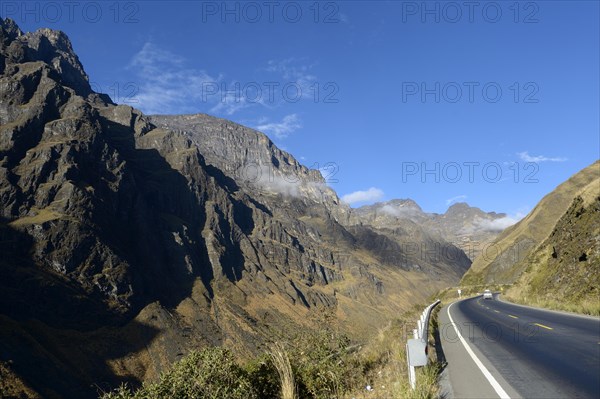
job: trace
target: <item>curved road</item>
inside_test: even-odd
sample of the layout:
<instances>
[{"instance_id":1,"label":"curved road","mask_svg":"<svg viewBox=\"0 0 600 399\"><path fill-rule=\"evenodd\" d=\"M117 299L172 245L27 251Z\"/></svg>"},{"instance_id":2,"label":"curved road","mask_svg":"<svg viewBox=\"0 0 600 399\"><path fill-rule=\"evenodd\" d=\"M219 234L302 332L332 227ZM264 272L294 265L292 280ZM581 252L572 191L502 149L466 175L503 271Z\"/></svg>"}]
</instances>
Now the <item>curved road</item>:
<instances>
[{"instance_id":1,"label":"curved road","mask_svg":"<svg viewBox=\"0 0 600 399\"><path fill-rule=\"evenodd\" d=\"M485 300L480 296L450 304L439 312L439 329L442 346L448 365L448 372L454 398L496 398L500 397L521 398L600 398L600 318L585 317L527 307L494 300Z\"/></svg>"}]
</instances>

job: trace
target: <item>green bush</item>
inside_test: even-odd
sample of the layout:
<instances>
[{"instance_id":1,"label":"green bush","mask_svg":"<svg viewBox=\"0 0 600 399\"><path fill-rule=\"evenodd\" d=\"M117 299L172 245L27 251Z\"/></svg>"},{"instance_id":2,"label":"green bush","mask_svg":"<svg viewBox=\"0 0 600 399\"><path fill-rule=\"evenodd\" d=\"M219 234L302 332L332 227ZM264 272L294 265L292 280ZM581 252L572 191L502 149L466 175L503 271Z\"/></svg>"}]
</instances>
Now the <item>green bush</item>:
<instances>
[{"instance_id":1,"label":"green bush","mask_svg":"<svg viewBox=\"0 0 600 399\"><path fill-rule=\"evenodd\" d=\"M159 382L144 384L140 389L133 393L125 386L121 386L117 391L105 394L102 399L185 399L189 398L200 399L220 399L224 398L239 399L247 399L260 398L249 377L249 373L238 365L229 351L223 348L213 347L197 351L193 351L181 360L175 363L169 371L161 375Z\"/></svg>"},{"instance_id":2,"label":"green bush","mask_svg":"<svg viewBox=\"0 0 600 399\"><path fill-rule=\"evenodd\" d=\"M280 395L280 383L277 370L273 364L271 358L267 354L263 354L249 362L245 367L249 379L253 385L259 398L278 398Z\"/></svg>"}]
</instances>

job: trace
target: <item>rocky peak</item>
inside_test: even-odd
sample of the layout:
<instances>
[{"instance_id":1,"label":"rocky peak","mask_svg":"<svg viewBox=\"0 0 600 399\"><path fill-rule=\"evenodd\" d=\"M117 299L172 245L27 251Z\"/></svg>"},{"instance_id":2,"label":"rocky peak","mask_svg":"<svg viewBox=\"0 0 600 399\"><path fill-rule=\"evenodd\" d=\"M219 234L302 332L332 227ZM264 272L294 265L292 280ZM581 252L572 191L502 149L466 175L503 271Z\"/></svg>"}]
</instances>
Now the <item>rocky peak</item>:
<instances>
[{"instance_id":1,"label":"rocky peak","mask_svg":"<svg viewBox=\"0 0 600 399\"><path fill-rule=\"evenodd\" d=\"M53 69L63 85L72 89L79 95L86 97L92 93L88 77L73 49L71 42L65 33L47 28L39 29L34 32L23 34L13 20L0 20L0 38L3 50L3 54L0 63L0 72L4 72L4 69L13 64L21 64L29 62L42 61Z\"/></svg>"},{"instance_id":2,"label":"rocky peak","mask_svg":"<svg viewBox=\"0 0 600 399\"><path fill-rule=\"evenodd\" d=\"M193 144L199 148L207 163L219 169L235 181L243 189L256 195L271 197L275 195L287 200L296 199L324 205L335 218L341 221L347 218L348 207L340 201L334 190L328 187L322 175L318 170L305 167L290 154L280 149L263 133L227 120L204 114L193 114L191 115L151 115L150 121L161 128L180 133L190 139ZM283 204L279 200L278 207Z\"/></svg>"},{"instance_id":3,"label":"rocky peak","mask_svg":"<svg viewBox=\"0 0 600 399\"><path fill-rule=\"evenodd\" d=\"M476 216L482 216L486 213L478 208L469 206L467 203L463 202L452 204L443 215L440 215L444 218L449 219L459 218L460 219L468 218L472 218Z\"/></svg>"},{"instance_id":4,"label":"rocky peak","mask_svg":"<svg viewBox=\"0 0 600 399\"><path fill-rule=\"evenodd\" d=\"M413 199L394 199L389 201L367 205L357 208L351 210L350 224L354 224L367 223L379 227L384 227L391 228L398 224L398 220L410 220L416 222L427 217L419 205Z\"/></svg>"},{"instance_id":5,"label":"rocky peak","mask_svg":"<svg viewBox=\"0 0 600 399\"><path fill-rule=\"evenodd\" d=\"M467 211L472 208L466 203L464 202L458 202L453 204L452 204L448 209L446 213L452 214L453 213L457 213Z\"/></svg>"},{"instance_id":6,"label":"rocky peak","mask_svg":"<svg viewBox=\"0 0 600 399\"><path fill-rule=\"evenodd\" d=\"M501 218L506 217L506 213L486 212L476 207L472 207L464 202L452 204L447 210L445 214L437 215L437 219L443 220L447 223L462 223L466 220L470 223L474 222L476 224L485 221L489 221Z\"/></svg>"},{"instance_id":7,"label":"rocky peak","mask_svg":"<svg viewBox=\"0 0 600 399\"><path fill-rule=\"evenodd\" d=\"M0 32L2 32L2 35L6 37L6 39L11 40L11 41L20 36L24 34L12 19L8 19L4 20L0 17Z\"/></svg>"}]
</instances>

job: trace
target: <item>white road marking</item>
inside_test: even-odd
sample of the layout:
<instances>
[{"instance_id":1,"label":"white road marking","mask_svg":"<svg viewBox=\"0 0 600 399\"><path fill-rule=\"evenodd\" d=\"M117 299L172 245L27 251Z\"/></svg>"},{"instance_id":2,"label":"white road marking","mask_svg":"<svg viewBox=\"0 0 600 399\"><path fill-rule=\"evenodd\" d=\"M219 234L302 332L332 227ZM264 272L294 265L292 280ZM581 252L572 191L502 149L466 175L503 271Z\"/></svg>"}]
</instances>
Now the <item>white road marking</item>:
<instances>
[{"instance_id":1,"label":"white road marking","mask_svg":"<svg viewBox=\"0 0 600 399\"><path fill-rule=\"evenodd\" d=\"M497 394L503 399L510 399L510 396L508 395L489 371L483 364L475 354L460 333L450 313L450 308L457 302L453 302L447 309L447 313L451 323L453 326L460 340L469 354L488 381Z\"/></svg>"}]
</instances>

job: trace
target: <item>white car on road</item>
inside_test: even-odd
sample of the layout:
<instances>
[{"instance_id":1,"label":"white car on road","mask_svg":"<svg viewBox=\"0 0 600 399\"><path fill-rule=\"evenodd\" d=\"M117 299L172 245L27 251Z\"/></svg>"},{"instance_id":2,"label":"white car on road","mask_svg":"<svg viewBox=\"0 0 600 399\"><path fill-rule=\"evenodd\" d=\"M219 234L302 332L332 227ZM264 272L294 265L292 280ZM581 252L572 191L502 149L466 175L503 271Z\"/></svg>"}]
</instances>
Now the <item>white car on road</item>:
<instances>
[{"instance_id":1,"label":"white car on road","mask_svg":"<svg viewBox=\"0 0 600 399\"><path fill-rule=\"evenodd\" d=\"M483 299L493 299L493 296L491 291L489 290L485 290L483 294Z\"/></svg>"}]
</instances>

